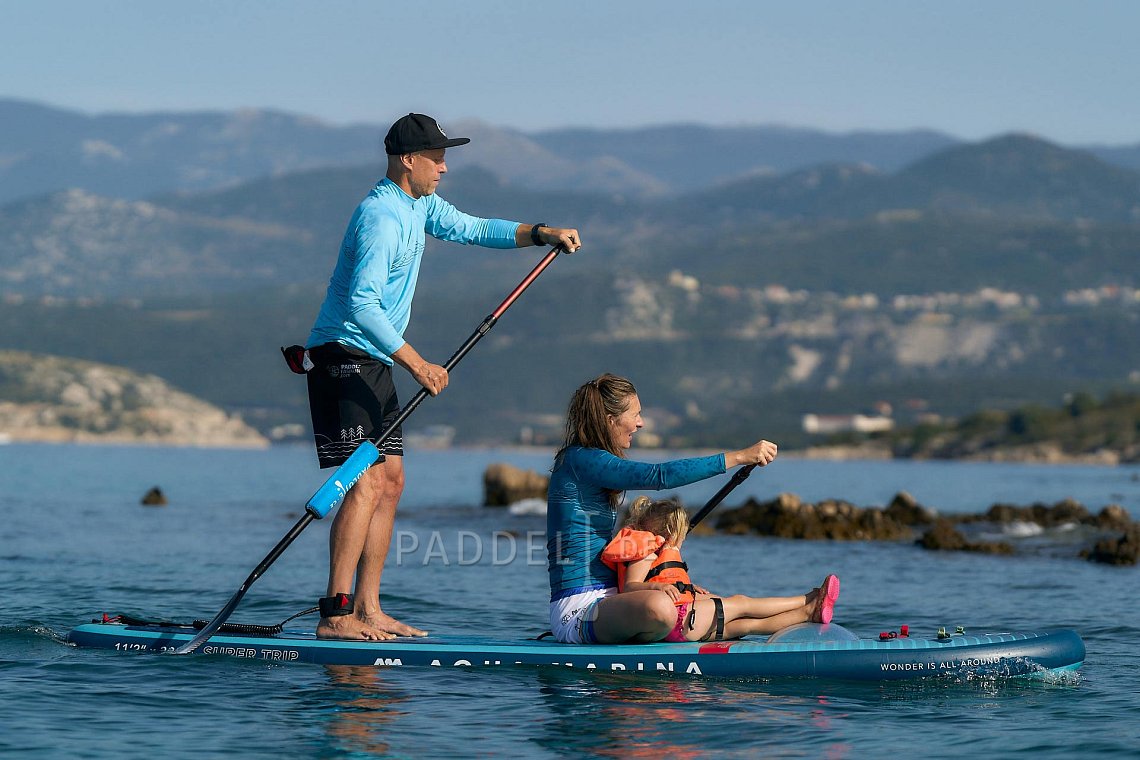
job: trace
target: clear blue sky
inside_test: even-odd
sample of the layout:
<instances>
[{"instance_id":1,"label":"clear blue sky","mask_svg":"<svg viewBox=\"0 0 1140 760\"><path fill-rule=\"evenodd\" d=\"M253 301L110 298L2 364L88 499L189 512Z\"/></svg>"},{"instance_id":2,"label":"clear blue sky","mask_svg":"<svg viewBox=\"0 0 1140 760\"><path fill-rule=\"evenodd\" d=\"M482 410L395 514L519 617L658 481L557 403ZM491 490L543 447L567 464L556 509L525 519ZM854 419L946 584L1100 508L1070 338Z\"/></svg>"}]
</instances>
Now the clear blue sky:
<instances>
[{"instance_id":1,"label":"clear blue sky","mask_svg":"<svg viewBox=\"0 0 1140 760\"><path fill-rule=\"evenodd\" d=\"M334 124L361 122L384 124L410 110L429 112L444 122L472 118L525 131L562 126L622 127L681 122L727 125L780 123L835 131L929 127L971 140L1017 129L1065 143L1140 143L1140 3L1133 0L839 0L737 1L693 0L425 0L419 2L375 0L0 0L0 97L26 98L92 113L268 107L306 114Z\"/></svg>"}]
</instances>

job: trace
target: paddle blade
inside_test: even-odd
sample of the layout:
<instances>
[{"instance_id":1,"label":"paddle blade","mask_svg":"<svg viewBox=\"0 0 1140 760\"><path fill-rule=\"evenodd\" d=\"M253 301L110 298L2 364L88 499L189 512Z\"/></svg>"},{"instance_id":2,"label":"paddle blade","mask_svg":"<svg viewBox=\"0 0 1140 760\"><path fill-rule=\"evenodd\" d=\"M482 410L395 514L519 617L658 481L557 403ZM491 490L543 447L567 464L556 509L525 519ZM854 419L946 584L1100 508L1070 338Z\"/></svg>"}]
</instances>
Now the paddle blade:
<instances>
[{"instance_id":1,"label":"paddle blade","mask_svg":"<svg viewBox=\"0 0 1140 760\"><path fill-rule=\"evenodd\" d=\"M305 508L316 518L322 518L342 502L348 491L380 456L378 448L370 441L364 440L354 452L333 474L309 500Z\"/></svg>"},{"instance_id":2,"label":"paddle blade","mask_svg":"<svg viewBox=\"0 0 1140 760\"><path fill-rule=\"evenodd\" d=\"M231 598L218 614L194 637L190 641L174 650L174 654L181 655L194 652L211 637L228 618L243 597L248 587L244 584Z\"/></svg>"},{"instance_id":3,"label":"paddle blade","mask_svg":"<svg viewBox=\"0 0 1140 760\"><path fill-rule=\"evenodd\" d=\"M369 441L363 441L354 452L332 475L310 499L306 505L306 513L278 543L254 570L221 611L190 641L175 650L174 654L185 654L193 652L210 638L229 617L248 589L258 579L314 518L322 517L342 502L349 489L358 481L363 474L379 457L379 449Z\"/></svg>"}]
</instances>

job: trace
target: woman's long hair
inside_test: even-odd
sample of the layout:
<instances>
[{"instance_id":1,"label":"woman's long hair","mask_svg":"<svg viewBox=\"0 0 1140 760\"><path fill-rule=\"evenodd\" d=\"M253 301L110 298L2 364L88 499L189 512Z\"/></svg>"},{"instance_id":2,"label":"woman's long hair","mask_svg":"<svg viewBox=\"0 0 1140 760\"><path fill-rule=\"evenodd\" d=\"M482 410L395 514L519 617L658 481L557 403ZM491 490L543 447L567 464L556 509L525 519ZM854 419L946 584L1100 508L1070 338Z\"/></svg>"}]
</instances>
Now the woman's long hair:
<instances>
[{"instance_id":1,"label":"woman's long hair","mask_svg":"<svg viewBox=\"0 0 1140 760\"><path fill-rule=\"evenodd\" d=\"M555 457L553 469L559 468L566 449L572 446L601 449L619 457L624 457L624 450L616 445L609 424L609 417L622 415L629 407L630 400L636 393L636 388L629 380L612 374L606 373L580 386L573 394L568 407L564 442ZM616 505L620 499L620 491L610 492L611 505Z\"/></svg>"},{"instance_id":2,"label":"woman's long hair","mask_svg":"<svg viewBox=\"0 0 1140 760\"><path fill-rule=\"evenodd\" d=\"M572 396L568 408L564 441L557 458L570 446L602 449L620 457L624 456L624 451L615 444L609 425L608 417L619 416L629 408L630 398L636 394L636 389L628 379L606 373L580 386Z\"/></svg>"}]
</instances>

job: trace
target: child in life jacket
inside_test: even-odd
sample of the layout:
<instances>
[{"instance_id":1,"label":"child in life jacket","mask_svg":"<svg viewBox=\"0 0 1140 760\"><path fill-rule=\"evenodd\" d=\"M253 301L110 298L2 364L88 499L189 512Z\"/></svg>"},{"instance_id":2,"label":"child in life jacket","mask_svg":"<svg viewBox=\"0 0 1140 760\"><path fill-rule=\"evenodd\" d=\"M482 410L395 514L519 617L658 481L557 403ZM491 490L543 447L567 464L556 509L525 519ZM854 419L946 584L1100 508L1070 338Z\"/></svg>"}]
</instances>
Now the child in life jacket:
<instances>
[{"instance_id":1,"label":"child in life jacket","mask_svg":"<svg viewBox=\"0 0 1140 760\"><path fill-rule=\"evenodd\" d=\"M674 500L653 501L642 495L630 506L622 528L601 554L602 561L618 573L618 592L658 589L668 594L677 608L677 624L664 640L672 642L736 639L751 634L769 634L795 624L805 622L830 623L841 583L836 575L828 575L821 586L802 596L761 598L738 595L720 597L693 583L679 551L688 533L689 515L682 505Z\"/></svg>"}]
</instances>

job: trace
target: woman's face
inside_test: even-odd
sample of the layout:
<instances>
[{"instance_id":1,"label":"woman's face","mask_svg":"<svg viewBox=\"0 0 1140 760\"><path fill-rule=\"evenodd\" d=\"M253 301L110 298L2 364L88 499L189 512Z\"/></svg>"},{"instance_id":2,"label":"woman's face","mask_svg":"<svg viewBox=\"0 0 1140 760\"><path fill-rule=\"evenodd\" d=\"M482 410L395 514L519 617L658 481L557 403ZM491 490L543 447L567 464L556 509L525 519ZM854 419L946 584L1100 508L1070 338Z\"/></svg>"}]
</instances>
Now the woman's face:
<instances>
[{"instance_id":1,"label":"woman's face","mask_svg":"<svg viewBox=\"0 0 1140 760\"><path fill-rule=\"evenodd\" d=\"M626 410L617 416L609 415L608 420L613 442L618 449L624 450L630 448L633 434L643 426L641 414L641 405L638 397L635 393L629 397Z\"/></svg>"}]
</instances>

